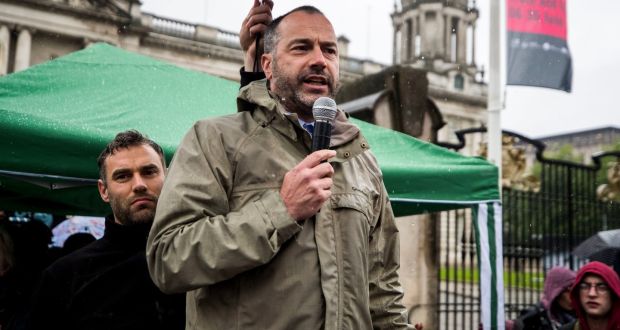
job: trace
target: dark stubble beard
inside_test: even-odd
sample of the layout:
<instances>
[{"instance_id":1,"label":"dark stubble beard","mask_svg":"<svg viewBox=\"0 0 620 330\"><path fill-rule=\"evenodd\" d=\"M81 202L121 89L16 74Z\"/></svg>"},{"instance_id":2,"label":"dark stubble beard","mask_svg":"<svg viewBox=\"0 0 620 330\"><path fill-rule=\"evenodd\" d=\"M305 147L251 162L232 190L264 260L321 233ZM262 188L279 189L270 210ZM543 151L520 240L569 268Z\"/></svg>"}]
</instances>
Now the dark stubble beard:
<instances>
[{"instance_id":1,"label":"dark stubble beard","mask_svg":"<svg viewBox=\"0 0 620 330\"><path fill-rule=\"evenodd\" d=\"M148 223L152 223L154 219L155 209L151 207L143 207L136 211L132 211L130 202L129 200L117 199L116 197L110 196L110 206L117 221L122 225L132 225ZM155 205L157 200L155 198ZM152 198L155 196L149 196Z\"/></svg>"},{"instance_id":2,"label":"dark stubble beard","mask_svg":"<svg viewBox=\"0 0 620 330\"><path fill-rule=\"evenodd\" d=\"M324 95L312 94L304 94L302 91L302 86L306 77L310 75L320 75L326 78L328 89L328 97L334 98L340 86L339 84L334 85L334 79L326 70L312 67L301 72L295 77L286 75L280 68L274 57L273 64L273 76L278 77L274 82L277 89L277 95L282 103L289 112L302 113L312 118L312 108L314 101Z\"/></svg>"}]
</instances>

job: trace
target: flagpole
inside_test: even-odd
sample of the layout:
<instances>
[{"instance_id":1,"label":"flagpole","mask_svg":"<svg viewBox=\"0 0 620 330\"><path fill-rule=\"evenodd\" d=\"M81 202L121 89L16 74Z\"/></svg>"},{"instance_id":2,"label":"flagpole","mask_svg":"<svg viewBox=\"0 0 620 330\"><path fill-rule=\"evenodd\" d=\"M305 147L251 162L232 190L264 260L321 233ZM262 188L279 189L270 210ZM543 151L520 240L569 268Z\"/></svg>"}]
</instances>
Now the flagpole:
<instances>
[{"instance_id":1,"label":"flagpole","mask_svg":"<svg viewBox=\"0 0 620 330\"><path fill-rule=\"evenodd\" d=\"M488 103L487 102L488 116L487 130L488 148L488 160L497 166L499 173L498 185L501 195L502 158L501 111L503 108L503 102L502 98L503 94L502 65L503 60L502 53L502 47L504 43L502 36L503 27L502 24L502 4L504 0L490 0L490 7L489 68Z\"/></svg>"},{"instance_id":2,"label":"flagpole","mask_svg":"<svg viewBox=\"0 0 620 330\"><path fill-rule=\"evenodd\" d=\"M487 105L488 115L487 131L488 149L487 159L498 167L498 188L501 199L502 155L501 112L503 108L503 92L504 82L502 72L503 59L502 50L504 43L502 36L504 30L503 19L503 5L505 0L490 0L489 61L489 72L488 101ZM497 212L500 218L490 217L486 221L489 226L490 219L494 220L487 238L495 243L495 253L489 253L488 269L480 268L481 279L486 276L490 278L491 286L481 291L481 316L484 330L505 330L504 322L503 271L501 267L503 263L502 242L502 221L501 212ZM481 288L487 283L481 283ZM496 206L501 209L501 204Z\"/></svg>"}]
</instances>

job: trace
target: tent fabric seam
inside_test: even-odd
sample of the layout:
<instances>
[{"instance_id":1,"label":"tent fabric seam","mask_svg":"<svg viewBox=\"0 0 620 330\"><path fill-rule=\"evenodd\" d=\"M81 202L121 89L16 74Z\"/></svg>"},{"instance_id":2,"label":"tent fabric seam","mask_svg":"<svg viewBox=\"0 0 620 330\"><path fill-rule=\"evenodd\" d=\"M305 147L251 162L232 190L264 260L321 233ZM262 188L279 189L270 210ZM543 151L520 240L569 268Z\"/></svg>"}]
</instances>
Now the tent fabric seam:
<instances>
[{"instance_id":1,"label":"tent fabric seam","mask_svg":"<svg viewBox=\"0 0 620 330\"><path fill-rule=\"evenodd\" d=\"M413 202L433 204L454 204L473 205L490 203L495 202L499 202L501 199L478 200L468 201L446 200L441 200L433 199L435 200L424 199L420 199L404 198L396 197L394 198L390 198L389 197L390 201L399 202Z\"/></svg>"}]
</instances>

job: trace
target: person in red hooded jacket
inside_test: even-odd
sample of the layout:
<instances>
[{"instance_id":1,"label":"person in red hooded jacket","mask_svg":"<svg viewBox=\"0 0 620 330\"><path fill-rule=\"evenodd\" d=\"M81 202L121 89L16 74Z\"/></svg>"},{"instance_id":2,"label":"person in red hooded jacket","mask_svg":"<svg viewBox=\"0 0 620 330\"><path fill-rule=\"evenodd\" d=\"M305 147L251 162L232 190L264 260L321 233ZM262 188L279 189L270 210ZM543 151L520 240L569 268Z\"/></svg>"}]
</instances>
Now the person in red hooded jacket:
<instances>
[{"instance_id":1,"label":"person in red hooded jacket","mask_svg":"<svg viewBox=\"0 0 620 330\"><path fill-rule=\"evenodd\" d=\"M560 328L566 330L620 330L620 279L612 268L600 262L595 261L587 264L578 271L575 283L571 290L572 304L577 316L577 320Z\"/></svg>"}]
</instances>

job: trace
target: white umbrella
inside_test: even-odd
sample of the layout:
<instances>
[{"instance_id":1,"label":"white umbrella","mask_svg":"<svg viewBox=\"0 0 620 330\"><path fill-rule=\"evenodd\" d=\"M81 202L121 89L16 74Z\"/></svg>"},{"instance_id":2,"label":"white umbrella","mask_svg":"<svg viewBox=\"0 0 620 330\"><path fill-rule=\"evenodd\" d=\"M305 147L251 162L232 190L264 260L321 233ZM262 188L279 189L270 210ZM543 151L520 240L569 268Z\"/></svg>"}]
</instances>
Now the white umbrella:
<instances>
[{"instance_id":1,"label":"white umbrella","mask_svg":"<svg viewBox=\"0 0 620 330\"><path fill-rule=\"evenodd\" d=\"M76 233L88 233L92 235L97 239L101 238L103 236L105 228L105 218L99 217L73 216L62 222L52 229L53 236L52 239L52 246L57 247L62 247L66 239L70 236Z\"/></svg>"}]
</instances>

